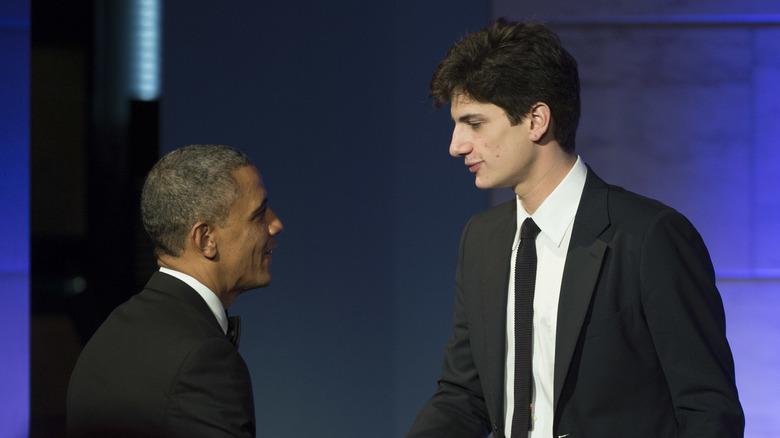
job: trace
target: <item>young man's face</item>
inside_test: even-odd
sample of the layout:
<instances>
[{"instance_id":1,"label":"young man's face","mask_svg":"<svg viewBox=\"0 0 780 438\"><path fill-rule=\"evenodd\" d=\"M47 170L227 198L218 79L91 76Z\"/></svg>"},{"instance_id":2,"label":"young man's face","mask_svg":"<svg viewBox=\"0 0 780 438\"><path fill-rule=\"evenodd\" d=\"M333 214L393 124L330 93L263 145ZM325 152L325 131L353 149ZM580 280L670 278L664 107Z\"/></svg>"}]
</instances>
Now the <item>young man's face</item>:
<instances>
[{"instance_id":1,"label":"young man's face","mask_svg":"<svg viewBox=\"0 0 780 438\"><path fill-rule=\"evenodd\" d=\"M528 116L519 125L512 126L504 110L494 104L477 102L462 94L455 94L451 103L451 114L455 124L452 140L449 150L453 157L463 157L471 173L475 174L475 185L481 189L510 187L514 188L523 182L532 169L537 157L537 146L529 139L529 128L530 124Z\"/></svg>"}]
</instances>

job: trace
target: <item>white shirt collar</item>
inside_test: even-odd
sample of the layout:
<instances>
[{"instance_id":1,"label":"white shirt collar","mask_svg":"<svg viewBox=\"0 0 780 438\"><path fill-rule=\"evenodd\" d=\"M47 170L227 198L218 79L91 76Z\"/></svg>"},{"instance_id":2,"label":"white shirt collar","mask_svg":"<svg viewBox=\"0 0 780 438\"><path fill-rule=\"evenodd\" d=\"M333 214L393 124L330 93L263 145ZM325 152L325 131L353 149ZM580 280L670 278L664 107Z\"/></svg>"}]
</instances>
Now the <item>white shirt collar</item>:
<instances>
[{"instance_id":1,"label":"white shirt collar","mask_svg":"<svg viewBox=\"0 0 780 438\"><path fill-rule=\"evenodd\" d=\"M225 310L216 294L193 277L184 273L163 267L160 267L159 271L179 279L184 282L196 291L204 300L218 321L224 333L227 333L228 326L227 317Z\"/></svg>"},{"instance_id":2,"label":"white shirt collar","mask_svg":"<svg viewBox=\"0 0 780 438\"><path fill-rule=\"evenodd\" d=\"M546 199L542 203L533 214L534 221L544 234L548 236L557 246L561 245L568 226L573 220L576 214L580 198L584 187L587 174L587 168L579 156L574 165L566 176ZM522 223L529 215L522 206L522 201L516 197L517 207L517 225L518 235Z\"/></svg>"}]
</instances>

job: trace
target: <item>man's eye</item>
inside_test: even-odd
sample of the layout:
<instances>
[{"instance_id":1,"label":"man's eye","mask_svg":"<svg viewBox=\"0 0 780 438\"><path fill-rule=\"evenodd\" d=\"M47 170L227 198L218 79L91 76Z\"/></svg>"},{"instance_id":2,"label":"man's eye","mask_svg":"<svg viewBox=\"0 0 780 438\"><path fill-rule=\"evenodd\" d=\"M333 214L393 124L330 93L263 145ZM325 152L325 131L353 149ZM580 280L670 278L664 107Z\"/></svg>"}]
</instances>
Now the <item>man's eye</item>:
<instances>
[{"instance_id":1,"label":"man's eye","mask_svg":"<svg viewBox=\"0 0 780 438\"><path fill-rule=\"evenodd\" d=\"M473 129L478 129L482 124L482 122L469 122L468 125Z\"/></svg>"}]
</instances>

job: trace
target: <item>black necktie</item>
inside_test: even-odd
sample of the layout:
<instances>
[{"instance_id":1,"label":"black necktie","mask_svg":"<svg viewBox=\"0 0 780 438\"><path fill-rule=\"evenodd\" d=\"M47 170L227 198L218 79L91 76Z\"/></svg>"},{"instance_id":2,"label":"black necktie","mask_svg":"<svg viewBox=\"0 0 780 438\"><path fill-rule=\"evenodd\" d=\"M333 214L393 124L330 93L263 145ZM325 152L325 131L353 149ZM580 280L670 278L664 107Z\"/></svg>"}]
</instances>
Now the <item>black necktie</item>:
<instances>
[{"instance_id":1,"label":"black necktie","mask_svg":"<svg viewBox=\"0 0 780 438\"><path fill-rule=\"evenodd\" d=\"M533 310L533 303L537 263L535 240L540 230L530 217L523 222L521 229L521 238L516 255L515 276L515 365L514 388L514 408L511 434L513 438L527 438L531 425L532 378Z\"/></svg>"},{"instance_id":2,"label":"black necktie","mask_svg":"<svg viewBox=\"0 0 780 438\"><path fill-rule=\"evenodd\" d=\"M234 346L238 348L239 344L241 331L240 322L240 316L229 316L228 319L228 329L226 335L227 337Z\"/></svg>"}]
</instances>

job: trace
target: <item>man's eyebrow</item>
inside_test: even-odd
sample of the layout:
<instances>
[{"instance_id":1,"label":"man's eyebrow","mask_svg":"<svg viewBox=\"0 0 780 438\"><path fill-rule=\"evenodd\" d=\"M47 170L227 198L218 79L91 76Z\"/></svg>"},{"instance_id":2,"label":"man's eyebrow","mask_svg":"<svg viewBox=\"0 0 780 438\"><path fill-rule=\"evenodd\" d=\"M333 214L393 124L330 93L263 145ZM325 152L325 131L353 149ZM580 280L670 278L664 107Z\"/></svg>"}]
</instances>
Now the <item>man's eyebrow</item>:
<instances>
[{"instance_id":1,"label":"man's eyebrow","mask_svg":"<svg viewBox=\"0 0 780 438\"><path fill-rule=\"evenodd\" d=\"M462 115L456 120L459 122L464 123L476 118L480 118L484 116L482 114L474 113L469 113L467 114Z\"/></svg>"}]
</instances>

